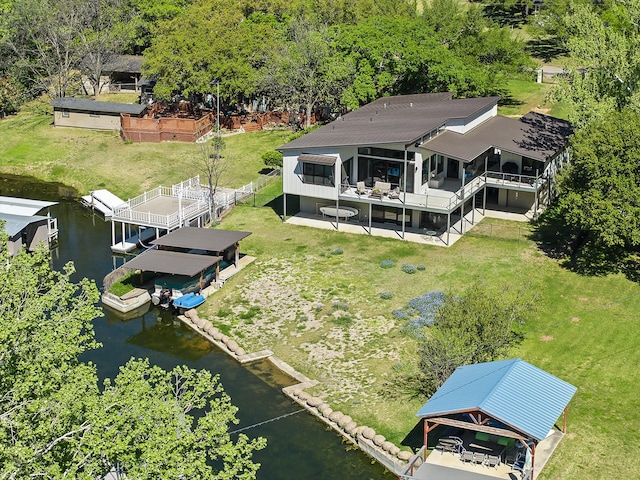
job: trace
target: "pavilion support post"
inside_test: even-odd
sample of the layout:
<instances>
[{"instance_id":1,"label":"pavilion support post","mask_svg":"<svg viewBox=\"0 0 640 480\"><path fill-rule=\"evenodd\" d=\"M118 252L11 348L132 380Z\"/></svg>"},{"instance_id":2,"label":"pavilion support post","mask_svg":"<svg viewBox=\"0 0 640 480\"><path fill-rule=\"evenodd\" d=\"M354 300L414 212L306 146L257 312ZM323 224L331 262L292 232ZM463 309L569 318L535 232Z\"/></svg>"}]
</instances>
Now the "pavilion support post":
<instances>
[{"instance_id":1,"label":"pavilion support post","mask_svg":"<svg viewBox=\"0 0 640 480\"><path fill-rule=\"evenodd\" d=\"M368 224L369 230L369 235L373 234L372 233L372 203L369 203L369 215L368 220L369 220Z\"/></svg>"},{"instance_id":2,"label":"pavilion support post","mask_svg":"<svg viewBox=\"0 0 640 480\"><path fill-rule=\"evenodd\" d=\"M121 224L122 242L122 247L124 250L125 244L125 224L123 223Z\"/></svg>"},{"instance_id":3,"label":"pavilion support post","mask_svg":"<svg viewBox=\"0 0 640 480\"><path fill-rule=\"evenodd\" d=\"M531 447L531 464L530 477L529 475L530 480L534 480L535 478L535 445L534 443Z\"/></svg>"},{"instance_id":4,"label":"pavilion support post","mask_svg":"<svg viewBox=\"0 0 640 480\"><path fill-rule=\"evenodd\" d=\"M112 221L111 224L111 237L112 241L111 244L114 245L115 245L115 221Z\"/></svg>"},{"instance_id":5,"label":"pavilion support post","mask_svg":"<svg viewBox=\"0 0 640 480\"><path fill-rule=\"evenodd\" d=\"M451 212L448 212L447 219L447 238L446 243L448 247L449 245L450 239L451 221Z\"/></svg>"},{"instance_id":6,"label":"pavilion support post","mask_svg":"<svg viewBox=\"0 0 640 480\"><path fill-rule=\"evenodd\" d=\"M201 291L203 288L203 272L200 272L199 283L199 290Z\"/></svg>"},{"instance_id":7,"label":"pavilion support post","mask_svg":"<svg viewBox=\"0 0 640 480\"><path fill-rule=\"evenodd\" d=\"M214 282L216 282L219 280L220 274L220 265L219 261L216 265L215 274Z\"/></svg>"},{"instance_id":8,"label":"pavilion support post","mask_svg":"<svg viewBox=\"0 0 640 480\"><path fill-rule=\"evenodd\" d=\"M287 195L285 192L283 195L283 222L286 222L287 214L287 204L286 199L287 201Z\"/></svg>"},{"instance_id":9,"label":"pavilion support post","mask_svg":"<svg viewBox=\"0 0 640 480\"><path fill-rule=\"evenodd\" d=\"M429 427L428 420L425 419L423 424L424 432L423 444L425 448L425 452L426 451L426 447L428 444L428 437Z\"/></svg>"},{"instance_id":10,"label":"pavilion support post","mask_svg":"<svg viewBox=\"0 0 640 480\"><path fill-rule=\"evenodd\" d=\"M336 198L336 230L339 230L339 198Z\"/></svg>"},{"instance_id":11,"label":"pavilion support post","mask_svg":"<svg viewBox=\"0 0 640 480\"><path fill-rule=\"evenodd\" d=\"M402 213L402 238L404 241L405 237L405 223L406 225L405 218L406 212L406 208L403 204Z\"/></svg>"},{"instance_id":12,"label":"pavilion support post","mask_svg":"<svg viewBox=\"0 0 640 480\"><path fill-rule=\"evenodd\" d=\"M236 243L235 245L234 258L234 264L236 268L238 268L240 255L239 252L239 243Z\"/></svg>"}]
</instances>

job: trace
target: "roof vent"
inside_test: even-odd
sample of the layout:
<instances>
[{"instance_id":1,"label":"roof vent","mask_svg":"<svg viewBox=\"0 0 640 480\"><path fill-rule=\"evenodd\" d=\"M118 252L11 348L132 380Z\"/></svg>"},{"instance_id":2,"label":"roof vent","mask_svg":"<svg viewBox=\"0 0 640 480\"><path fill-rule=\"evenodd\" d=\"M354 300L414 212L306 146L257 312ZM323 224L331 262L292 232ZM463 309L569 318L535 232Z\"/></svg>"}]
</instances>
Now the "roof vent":
<instances>
[{"instance_id":1,"label":"roof vent","mask_svg":"<svg viewBox=\"0 0 640 480\"><path fill-rule=\"evenodd\" d=\"M370 122L374 121L373 120L372 116L371 118L370 116Z\"/></svg>"},{"instance_id":2,"label":"roof vent","mask_svg":"<svg viewBox=\"0 0 640 480\"><path fill-rule=\"evenodd\" d=\"M413 102L412 102L409 104L412 109L413 106Z\"/></svg>"},{"instance_id":3,"label":"roof vent","mask_svg":"<svg viewBox=\"0 0 640 480\"><path fill-rule=\"evenodd\" d=\"M387 107L387 105L386 101L383 105L383 106L386 110Z\"/></svg>"}]
</instances>

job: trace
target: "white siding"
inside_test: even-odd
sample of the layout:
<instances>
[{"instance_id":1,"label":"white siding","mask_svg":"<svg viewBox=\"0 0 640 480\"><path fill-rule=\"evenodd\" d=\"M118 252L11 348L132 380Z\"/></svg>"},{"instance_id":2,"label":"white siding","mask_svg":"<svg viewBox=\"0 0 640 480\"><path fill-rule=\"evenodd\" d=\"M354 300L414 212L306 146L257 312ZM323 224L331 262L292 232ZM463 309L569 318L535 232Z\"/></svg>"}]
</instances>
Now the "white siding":
<instances>
[{"instance_id":1,"label":"white siding","mask_svg":"<svg viewBox=\"0 0 640 480\"><path fill-rule=\"evenodd\" d=\"M462 119L455 119L448 121L444 129L463 134L474 128L490 118L497 116L497 105L494 106L485 110L480 112L470 119L460 120Z\"/></svg>"}]
</instances>

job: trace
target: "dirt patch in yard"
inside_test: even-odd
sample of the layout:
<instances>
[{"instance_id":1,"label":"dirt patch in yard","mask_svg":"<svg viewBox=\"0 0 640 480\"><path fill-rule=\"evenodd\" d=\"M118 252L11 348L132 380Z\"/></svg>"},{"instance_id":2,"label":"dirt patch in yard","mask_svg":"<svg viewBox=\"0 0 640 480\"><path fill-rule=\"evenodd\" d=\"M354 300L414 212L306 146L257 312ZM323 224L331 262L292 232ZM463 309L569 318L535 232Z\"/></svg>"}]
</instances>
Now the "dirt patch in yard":
<instances>
[{"instance_id":1,"label":"dirt patch in yard","mask_svg":"<svg viewBox=\"0 0 640 480\"><path fill-rule=\"evenodd\" d=\"M302 366L304 371L310 372L322 383L318 388L328 400L339 397L342 402L357 398L360 402L369 395L376 382L377 375L371 371L371 365L382 362L389 367L400 360L400 355L387 338L397 327L391 316L370 316L357 307L357 292L349 289L350 285L336 286L336 279L331 276L332 269L322 267L331 259L309 256L296 263L285 260L256 261L256 266L236 289L231 315L210 318L215 323L226 323L230 328L231 336L239 338L245 350L253 351L269 348L279 356L286 350L288 361L294 366Z\"/></svg>"}]
</instances>

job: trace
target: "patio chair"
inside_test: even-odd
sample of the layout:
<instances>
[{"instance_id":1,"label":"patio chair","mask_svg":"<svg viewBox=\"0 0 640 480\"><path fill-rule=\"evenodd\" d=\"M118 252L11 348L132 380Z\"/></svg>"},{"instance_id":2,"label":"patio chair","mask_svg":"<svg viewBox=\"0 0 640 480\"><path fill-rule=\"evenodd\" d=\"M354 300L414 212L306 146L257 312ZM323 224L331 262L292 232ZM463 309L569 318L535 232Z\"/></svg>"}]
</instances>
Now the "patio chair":
<instances>
[{"instance_id":1,"label":"patio chair","mask_svg":"<svg viewBox=\"0 0 640 480\"><path fill-rule=\"evenodd\" d=\"M391 184L387 182L377 181L376 181L374 185L374 190L376 190L380 191L381 195L388 195L391 189Z\"/></svg>"},{"instance_id":2,"label":"patio chair","mask_svg":"<svg viewBox=\"0 0 640 480\"><path fill-rule=\"evenodd\" d=\"M468 462L466 461L473 463L475 462L475 453L471 451L467 450L464 450L461 455L461 460L464 462Z\"/></svg>"},{"instance_id":3,"label":"patio chair","mask_svg":"<svg viewBox=\"0 0 640 480\"><path fill-rule=\"evenodd\" d=\"M400 197L400 191L399 187L396 187L388 193L388 198L391 199L399 199Z\"/></svg>"},{"instance_id":4,"label":"patio chair","mask_svg":"<svg viewBox=\"0 0 640 480\"><path fill-rule=\"evenodd\" d=\"M486 455L485 460L485 465L496 468L500 465L500 457L497 455Z\"/></svg>"},{"instance_id":5,"label":"patio chair","mask_svg":"<svg viewBox=\"0 0 640 480\"><path fill-rule=\"evenodd\" d=\"M524 468L526 459L524 454L520 453L518 453L518 454L515 461L512 466L512 471L524 471Z\"/></svg>"},{"instance_id":6,"label":"patio chair","mask_svg":"<svg viewBox=\"0 0 640 480\"><path fill-rule=\"evenodd\" d=\"M356 185L356 193L359 195L365 194L367 193L366 190L365 182L363 181L359 181Z\"/></svg>"}]
</instances>

